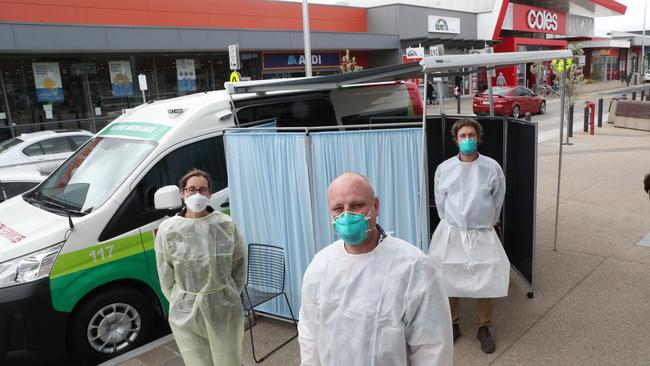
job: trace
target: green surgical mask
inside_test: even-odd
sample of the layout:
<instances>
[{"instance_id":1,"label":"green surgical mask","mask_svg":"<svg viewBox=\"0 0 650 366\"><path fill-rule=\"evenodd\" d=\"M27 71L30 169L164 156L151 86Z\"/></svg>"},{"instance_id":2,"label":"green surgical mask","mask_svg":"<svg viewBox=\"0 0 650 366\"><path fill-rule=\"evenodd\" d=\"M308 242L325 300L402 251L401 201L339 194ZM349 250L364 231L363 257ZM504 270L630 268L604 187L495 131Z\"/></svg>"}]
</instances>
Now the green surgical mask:
<instances>
[{"instance_id":1,"label":"green surgical mask","mask_svg":"<svg viewBox=\"0 0 650 366\"><path fill-rule=\"evenodd\" d=\"M346 211L332 219L332 222L334 229L340 238L346 243L353 246L363 243L367 235L369 224L369 216L372 211L372 207L367 216L357 213Z\"/></svg>"},{"instance_id":2,"label":"green surgical mask","mask_svg":"<svg viewBox=\"0 0 650 366\"><path fill-rule=\"evenodd\" d=\"M470 155L474 153L476 151L477 147L477 141L473 139L464 139L460 141L459 145L459 149L462 154L466 155Z\"/></svg>"}]
</instances>

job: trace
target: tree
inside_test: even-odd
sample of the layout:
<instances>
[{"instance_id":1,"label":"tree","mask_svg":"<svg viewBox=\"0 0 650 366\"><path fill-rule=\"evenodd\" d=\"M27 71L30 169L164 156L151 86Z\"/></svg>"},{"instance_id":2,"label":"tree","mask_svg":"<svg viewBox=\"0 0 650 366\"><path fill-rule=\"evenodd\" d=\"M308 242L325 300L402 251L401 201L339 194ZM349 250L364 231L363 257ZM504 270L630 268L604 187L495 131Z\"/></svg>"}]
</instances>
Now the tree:
<instances>
[{"instance_id":1,"label":"tree","mask_svg":"<svg viewBox=\"0 0 650 366\"><path fill-rule=\"evenodd\" d=\"M556 90L560 90L562 85L561 76L562 72L566 67L565 95L566 99L565 110L568 119L569 107L575 105L576 99L582 87L585 83L585 79L581 69L578 66L579 58L585 54L580 44L573 44L569 47L572 52L572 58L567 59L555 60L551 61L551 67L556 76L554 83Z\"/></svg>"},{"instance_id":2,"label":"tree","mask_svg":"<svg viewBox=\"0 0 650 366\"><path fill-rule=\"evenodd\" d=\"M358 65L357 66L356 58L354 57L350 57L350 51L346 49L345 54L341 59L341 63L340 68L342 73L349 73L359 71L363 69L364 68Z\"/></svg>"}]
</instances>

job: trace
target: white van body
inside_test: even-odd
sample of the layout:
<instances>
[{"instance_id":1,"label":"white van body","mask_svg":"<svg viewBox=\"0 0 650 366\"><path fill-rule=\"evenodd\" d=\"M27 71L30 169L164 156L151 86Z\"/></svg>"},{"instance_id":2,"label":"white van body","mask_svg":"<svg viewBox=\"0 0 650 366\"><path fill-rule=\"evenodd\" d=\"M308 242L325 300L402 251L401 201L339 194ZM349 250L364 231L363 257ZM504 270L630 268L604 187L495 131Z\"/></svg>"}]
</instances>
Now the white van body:
<instances>
[{"instance_id":1,"label":"white van body","mask_svg":"<svg viewBox=\"0 0 650 366\"><path fill-rule=\"evenodd\" d=\"M317 118L319 124L351 124L373 116L390 114L403 116L417 114L417 87L408 83L392 83L372 86L366 92L358 87L347 90L286 92L232 95L223 90L152 102L127 111L95 135L35 189L0 203L0 365L40 362L61 356L66 350L71 350L83 359L96 363L127 351L144 342L157 315L165 316L168 304L159 288L153 243L158 224L170 213L155 210L153 200L155 191L165 185L176 184L179 177L192 168L200 168L211 172L214 192L210 205L219 211L227 209L227 179L223 144L223 129L255 121L286 120L288 124L305 124Z\"/></svg>"}]
</instances>

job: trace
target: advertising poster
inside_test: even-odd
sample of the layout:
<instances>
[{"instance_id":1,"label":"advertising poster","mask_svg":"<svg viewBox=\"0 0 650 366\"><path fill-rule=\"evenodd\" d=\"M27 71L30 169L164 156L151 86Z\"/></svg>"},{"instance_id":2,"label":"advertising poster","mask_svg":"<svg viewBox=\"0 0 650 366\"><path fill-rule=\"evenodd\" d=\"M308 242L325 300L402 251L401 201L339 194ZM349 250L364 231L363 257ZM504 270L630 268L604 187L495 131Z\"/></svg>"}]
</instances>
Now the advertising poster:
<instances>
[{"instance_id":1,"label":"advertising poster","mask_svg":"<svg viewBox=\"0 0 650 366\"><path fill-rule=\"evenodd\" d=\"M59 68L59 64L56 62L32 62L35 85L36 87L37 100L40 102L61 102L64 100L64 96L60 73Z\"/></svg>"},{"instance_id":2,"label":"advertising poster","mask_svg":"<svg viewBox=\"0 0 650 366\"><path fill-rule=\"evenodd\" d=\"M112 91L112 96L129 96L134 94L133 80L131 70L130 61L109 61L109 68Z\"/></svg>"},{"instance_id":3,"label":"advertising poster","mask_svg":"<svg viewBox=\"0 0 650 366\"><path fill-rule=\"evenodd\" d=\"M194 59L177 59L176 62L178 85L178 91L183 92L196 91L196 76Z\"/></svg>"}]
</instances>

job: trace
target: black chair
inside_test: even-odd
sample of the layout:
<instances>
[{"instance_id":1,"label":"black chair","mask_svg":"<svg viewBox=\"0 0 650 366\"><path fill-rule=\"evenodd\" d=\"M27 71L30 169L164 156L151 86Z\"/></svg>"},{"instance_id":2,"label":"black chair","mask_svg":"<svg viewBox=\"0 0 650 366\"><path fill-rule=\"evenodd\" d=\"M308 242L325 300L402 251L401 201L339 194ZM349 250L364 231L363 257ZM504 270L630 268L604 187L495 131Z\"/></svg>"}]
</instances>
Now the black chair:
<instances>
[{"instance_id":1,"label":"black chair","mask_svg":"<svg viewBox=\"0 0 650 366\"><path fill-rule=\"evenodd\" d=\"M273 353L297 337L297 333L259 359L257 358L254 345L253 328L251 320L251 314L256 320L255 307L275 298L281 295L283 295L290 312L293 323L297 328L297 323L288 300L288 298L284 290L285 274L285 269L284 250L280 247L263 244L254 244L250 243L248 247L248 268L247 283L241 296L243 305L249 324L253 357L256 363L260 363Z\"/></svg>"}]
</instances>

